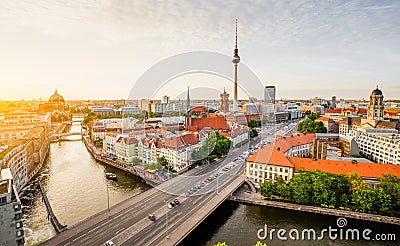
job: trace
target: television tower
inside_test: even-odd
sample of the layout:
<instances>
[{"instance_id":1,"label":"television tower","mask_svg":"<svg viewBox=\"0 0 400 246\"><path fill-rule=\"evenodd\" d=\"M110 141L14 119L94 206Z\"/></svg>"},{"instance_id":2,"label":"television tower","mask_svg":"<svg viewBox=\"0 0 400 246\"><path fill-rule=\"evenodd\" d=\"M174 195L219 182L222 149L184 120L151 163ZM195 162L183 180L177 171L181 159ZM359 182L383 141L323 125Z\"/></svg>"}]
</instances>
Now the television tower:
<instances>
[{"instance_id":1,"label":"television tower","mask_svg":"<svg viewBox=\"0 0 400 246\"><path fill-rule=\"evenodd\" d=\"M237 84L237 68L239 61L240 63L240 58L238 54L237 39L237 32L238 20L236 17L236 21L235 44L234 54L232 58L232 61L234 65L234 97L233 108L233 112L237 112L238 110L238 103Z\"/></svg>"}]
</instances>

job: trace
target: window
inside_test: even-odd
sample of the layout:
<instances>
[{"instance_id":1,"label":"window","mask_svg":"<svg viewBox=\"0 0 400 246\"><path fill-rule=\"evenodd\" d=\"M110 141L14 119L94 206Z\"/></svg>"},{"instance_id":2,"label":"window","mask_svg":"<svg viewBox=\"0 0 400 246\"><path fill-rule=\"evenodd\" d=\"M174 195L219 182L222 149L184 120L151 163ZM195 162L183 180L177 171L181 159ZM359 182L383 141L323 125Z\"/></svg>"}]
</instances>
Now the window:
<instances>
[{"instance_id":1,"label":"window","mask_svg":"<svg viewBox=\"0 0 400 246\"><path fill-rule=\"evenodd\" d=\"M5 204L6 202L6 196L4 196L0 198L0 204Z\"/></svg>"},{"instance_id":2,"label":"window","mask_svg":"<svg viewBox=\"0 0 400 246\"><path fill-rule=\"evenodd\" d=\"M21 219L21 217L22 213L18 213L16 214L15 215L15 220L17 220Z\"/></svg>"},{"instance_id":3,"label":"window","mask_svg":"<svg viewBox=\"0 0 400 246\"><path fill-rule=\"evenodd\" d=\"M21 223L23 222L17 222L16 225L16 229L17 229L21 228L23 224Z\"/></svg>"},{"instance_id":4,"label":"window","mask_svg":"<svg viewBox=\"0 0 400 246\"><path fill-rule=\"evenodd\" d=\"M288 168L285 168L285 173L288 173Z\"/></svg>"},{"instance_id":5,"label":"window","mask_svg":"<svg viewBox=\"0 0 400 246\"><path fill-rule=\"evenodd\" d=\"M16 236L19 237L23 235L23 230L19 230L16 232Z\"/></svg>"},{"instance_id":6,"label":"window","mask_svg":"<svg viewBox=\"0 0 400 246\"><path fill-rule=\"evenodd\" d=\"M280 167L279 172L282 172L284 170L281 168Z\"/></svg>"}]
</instances>

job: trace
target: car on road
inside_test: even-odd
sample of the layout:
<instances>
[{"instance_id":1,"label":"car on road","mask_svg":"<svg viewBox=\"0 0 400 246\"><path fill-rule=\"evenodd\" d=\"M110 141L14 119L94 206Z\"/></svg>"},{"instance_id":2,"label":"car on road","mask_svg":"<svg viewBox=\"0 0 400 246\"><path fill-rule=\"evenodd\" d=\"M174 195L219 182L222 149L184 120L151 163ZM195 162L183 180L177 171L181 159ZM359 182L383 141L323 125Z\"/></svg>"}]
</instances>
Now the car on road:
<instances>
[{"instance_id":1,"label":"car on road","mask_svg":"<svg viewBox=\"0 0 400 246\"><path fill-rule=\"evenodd\" d=\"M115 246L115 244L110 240L109 240L104 244L107 246Z\"/></svg>"},{"instance_id":2,"label":"car on road","mask_svg":"<svg viewBox=\"0 0 400 246\"><path fill-rule=\"evenodd\" d=\"M174 201L172 201L176 204L174 205L179 205L179 203L180 203L178 199L174 199Z\"/></svg>"},{"instance_id":3,"label":"car on road","mask_svg":"<svg viewBox=\"0 0 400 246\"><path fill-rule=\"evenodd\" d=\"M151 221L155 221L156 219L155 215L151 214L149 214L148 217Z\"/></svg>"},{"instance_id":4,"label":"car on road","mask_svg":"<svg viewBox=\"0 0 400 246\"><path fill-rule=\"evenodd\" d=\"M168 208L171 209L176 205L172 202L171 202L169 203L168 204Z\"/></svg>"}]
</instances>

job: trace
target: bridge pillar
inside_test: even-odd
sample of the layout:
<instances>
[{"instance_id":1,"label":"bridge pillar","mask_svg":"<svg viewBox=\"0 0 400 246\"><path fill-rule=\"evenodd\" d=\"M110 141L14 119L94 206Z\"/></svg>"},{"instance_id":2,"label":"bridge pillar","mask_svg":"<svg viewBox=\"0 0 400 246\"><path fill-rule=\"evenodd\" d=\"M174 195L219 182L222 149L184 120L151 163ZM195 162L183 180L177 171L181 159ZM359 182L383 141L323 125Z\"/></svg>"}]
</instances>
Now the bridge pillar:
<instances>
[{"instance_id":1,"label":"bridge pillar","mask_svg":"<svg viewBox=\"0 0 400 246\"><path fill-rule=\"evenodd\" d=\"M251 190L251 191L255 193L256 192L256 188L254 186L249 180L245 179L245 183L248 185Z\"/></svg>"}]
</instances>

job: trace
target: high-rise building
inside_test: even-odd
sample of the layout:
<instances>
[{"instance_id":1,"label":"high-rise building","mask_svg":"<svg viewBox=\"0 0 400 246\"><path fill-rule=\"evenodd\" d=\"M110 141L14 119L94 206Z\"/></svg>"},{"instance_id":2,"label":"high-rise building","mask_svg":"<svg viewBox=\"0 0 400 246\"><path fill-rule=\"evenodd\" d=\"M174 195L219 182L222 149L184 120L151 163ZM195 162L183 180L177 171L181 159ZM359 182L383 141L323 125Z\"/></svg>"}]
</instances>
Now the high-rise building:
<instances>
[{"instance_id":1,"label":"high-rise building","mask_svg":"<svg viewBox=\"0 0 400 246\"><path fill-rule=\"evenodd\" d=\"M264 93L264 103L271 104L275 104L276 92L276 90L275 86L265 86Z\"/></svg>"},{"instance_id":2,"label":"high-rise building","mask_svg":"<svg viewBox=\"0 0 400 246\"><path fill-rule=\"evenodd\" d=\"M0 241L0 245L24 245L24 236L22 216L21 205L18 195L17 191L13 183L13 178L10 169L6 168L1 170L0 177Z\"/></svg>"},{"instance_id":3,"label":"high-rise building","mask_svg":"<svg viewBox=\"0 0 400 246\"><path fill-rule=\"evenodd\" d=\"M331 106L334 108L336 108L336 96L332 96L332 101Z\"/></svg>"},{"instance_id":4,"label":"high-rise building","mask_svg":"<svg viewBox=\"0 0 400 246\"><path fill-rule=\"evenodd\" d=\"M171 99L166 95L164 96L163 97L161 101L161 103L165 104L169 103L169 99Z\"/></svg>"},{"instance_id":5,"label":"high-rise building","mask_svg":"<svg viewBox=\"0 0 400 246\"><path fill-rule=\"evenodd\" d=\"M224 91L221 95L220 93L220 112L226 113L229 112L229 94L227 93L226 92L224 87Z\"/></svg>"},{"instance_id":6,"label":"high-rise building","mask_svg":"<svg viewBox=\"0 0 400 246\"><path fill-rule=\"evenodd\" d=\"M238 110L238 103L237 84L237 68L239 61L240 63L240 58L238 54L237 37L237 27L238 21L236 18L236 30L235 41L235 45L234 54L232 58L232 61L234 65L234 97L233 108L233 112L237 112Z\"/></svg>"},{"instance_id":7,"label":"high-rise building","mask_svg":"<svg viewBox=\"0 0 400 246\"><path fill-rule=\"evenodd\" d=\"M322 105L322 99L318 97L315 97L311 99L313 105L316 106Z\"/></svg>"}]
</instances>

